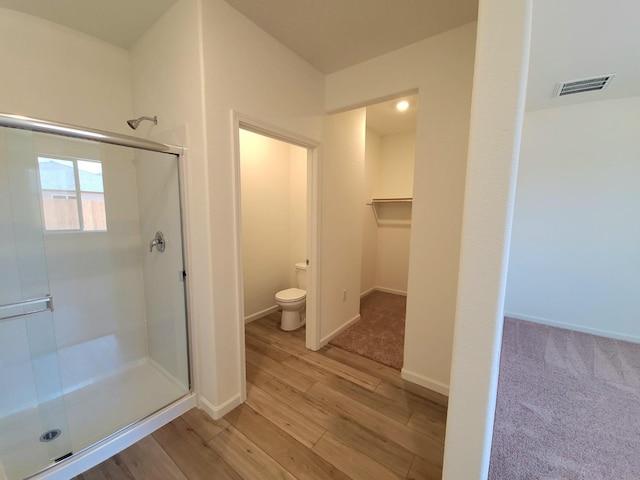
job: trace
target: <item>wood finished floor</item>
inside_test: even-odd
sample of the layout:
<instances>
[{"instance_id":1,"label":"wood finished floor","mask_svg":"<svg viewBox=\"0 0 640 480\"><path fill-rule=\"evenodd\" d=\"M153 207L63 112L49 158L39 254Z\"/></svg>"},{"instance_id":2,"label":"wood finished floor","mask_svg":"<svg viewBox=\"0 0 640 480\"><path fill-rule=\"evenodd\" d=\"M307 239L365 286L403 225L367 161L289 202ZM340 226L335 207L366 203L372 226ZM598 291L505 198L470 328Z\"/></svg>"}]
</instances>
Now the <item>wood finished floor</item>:
<instances>
[{"instance_id":1,"label":"wood finished floor","mask_svg":"<svg viewBox=\"0 0 640 480\"><path fill-rule=\"evenodd\" d=\"M398 371L336 347L325 347L316 353L304 348L304 330L284 333L277 327L280 317L275 314L246 325L247 401L216 422L200 410L193 409L129 448L79 476L77 480L150 479L260 479L441 479L446 412L446 397L402 380Z\"/></svg>"}]
</instances>

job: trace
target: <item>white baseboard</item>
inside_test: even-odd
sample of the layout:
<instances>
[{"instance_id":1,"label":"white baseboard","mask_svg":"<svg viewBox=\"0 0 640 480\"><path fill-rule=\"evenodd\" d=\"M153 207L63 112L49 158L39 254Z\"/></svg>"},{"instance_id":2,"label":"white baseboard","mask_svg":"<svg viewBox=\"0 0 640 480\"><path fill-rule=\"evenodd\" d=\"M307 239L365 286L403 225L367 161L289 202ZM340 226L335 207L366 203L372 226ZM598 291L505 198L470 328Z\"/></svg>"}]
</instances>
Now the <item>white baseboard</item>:
<instances>
[{"instance_id":1,"label":"white baseboard","mask_svg":"<svg viewBox=\"0 0 640 480\"><path fill-rule=\"evenodd\" d=\"M360 319L360 313L354 317L341 326L339 327L329 334L321 339L320 343L320 347L324 346L333 338L349 327Z\"/></svg>"},{"instance_id":2,"label":"white baseboard","mask_svg":"<svg viewBox=\"0 0 640 480\"><path fill-rule=\"evenodd\" d=\"M397 290L385 287L377 286L375 288L376 292L377 291L399 295L407 297L407 292L405 291Z\"/></svg>"},{"instance_id":3,"label":"white baseboard","mask_svg":"<svg viewBox=\"0 0 640 480\"><path fill-rule=\"evenodd\" d=\"M206 412L209 416L215 420L219 419L231 411L242 403L241 398L241 394L239 393L229 399L219 406L215 406L205 398L201 396L199 398L199 404L200 408Z\"/></svg>"},{"instance_id":4,"label":"white baseboard","mask_svg":"<svg viewBox=\"0 0 640 480\"><path fill-rule=\"evenodd\" d=\"M361 299L368 295L376 290L376 288L375 286L366 290L360 294L360 297Z\"/></svg>"},{"instance_id":5,"label":"white baseboard","mask_svg":"<svg viewBox=\"0 0 640 480\"><path fill-rule=\"evenodd\" d=\"M640 343L640 337L626 334L593 328L575 324L522 314L511 312L504 312L504 316L516 319L564 329L576 331L583 333L619 340L636 343Z\"/></svg>"},{"instance_id":6,"label":"white baseboard","mask_svg":"<svg viewBox=\"0 0 640 480\"><path fill-rule=\"evenodd\" d=\"M421 386L446 396L449 397L449 385L444 384L442 383L426 377L420 374L410 371L405 368L401 369L401 376L403 379Z\"/></svg>"},{"instance_id":7,"label":"white baseboard","mask_svg":"<svg viewBox=\"0 0 640 480\"><path fill-rule=\"evenodd\" d=\"M245 317L244 319L244 323L246 324L256 320L270 314L278 311L279 309L278 304L253 314Z\"/></svg>"},{"instance_id":8,"label":"white baseboard","mask_svg":"<svg viewBox=\"0 0 640 480\"><path fill-rule=\"evenodd\" d=\"M394 294L403 296L407 297L407 292L405 291L397 290L385 287L378 286L374 286L366 290L359 295L361 299L374 292L375 291L379 291L381 292Z\"/></svg>"}]
</instances>

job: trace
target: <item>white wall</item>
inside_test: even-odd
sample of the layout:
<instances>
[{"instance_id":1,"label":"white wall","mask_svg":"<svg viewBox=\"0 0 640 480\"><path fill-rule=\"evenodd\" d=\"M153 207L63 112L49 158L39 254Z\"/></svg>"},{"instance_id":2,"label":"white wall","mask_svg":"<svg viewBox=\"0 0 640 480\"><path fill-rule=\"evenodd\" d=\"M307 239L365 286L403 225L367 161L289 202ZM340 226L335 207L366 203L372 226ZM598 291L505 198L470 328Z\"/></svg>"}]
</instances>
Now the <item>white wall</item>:
<instances>
[{"instance_id":1,"label":"white wall","mask_svg":"<svg viewBox=\"0 0 640 480\"><path fill-rule=\"evenodd\" d=\"M465 194L464 219L455 328L454 349L444 457L443 480L483 480L487 478L491 446L503 319L503 304L520 137L526 85L531 18L531 1L480 0L477 49Z\"/></svg>"},{"instance_id":2,"label":"white wall","mask_svg":"<svg viewBox=\"0 0 640 480\"><path fill-rule=\"evenodd\" d=\"M158 115L158 126L152 127L147 121L141 125L135 134L147 137L152 131L155 139L187 146L187 151L181 166L187 242L187 284L189 288L188 304L191 329L190 335L194 384L202 405L216 405L216 374L218 367L224 368L217 363L214 349L213 308L210 231L210 207L204 119L204 100L202 54L202 37L200 3L196 0L180 0L130 49L133 110L135 115Z\"/></svg>"},{"instance_id":3,"label":"white wall","mask_svg":"<svg viewBox=\"0 0 640 480\"><path fill-rule=\"evenodd\" d=\"M375 198L413 197L416 132L406 132L382 137L378 179L374 194ZM376 284L379 289L393 293L406 294L408 281L411 228L410 224L389 224L381 223L378 228L378 234ZM394 206L398 214L411 216L411 206L407 204L399 204ZM391 211L392 217L397 215ZM391 205L382 205L383 208Z\"/></svg>"},{"instance_id":4,"label":"white wall","mask_svg":"<svg viewBox=\"0 0 640 480\"><path fill-rule=\"evenodd\" d=\"M363 208L362 258L361 263L361 295L368 293L374 290L376 286L377 257L378 227L372 210L372 206L367 204L374 196L374 189L378 182L378 178L381 144L381 137L376 133L366 128L365 139L364 191Z\"/></svg>"},{"instance_id":5,"label":"white wall","mask_svg":"<svg viewBox=\"0 0 640 480\"><path fill-rule=\"evenodd\" d=\"M374 197L379 198L412 197L413 195L415 152L416 136L416 132L406 132L392 135L382 136L379 169L374 190Z\"/></svg>"},{"instance_id":6,"label":"white wall","mask_svg":"<svg viewBox=\"0 0 640 480\"><path fill-rule=\"evenodd\" d=\"M282 142L241 129L240 136L241 180L242 198L242 243L244 302L244 317L248 317L271 308L275 305L274 293L289 286L289 271L288 267L290 246L289 237L289 169L288 146Z\"/></svg>"},{"instance_id":7,"label":"white wall","mask_svg":"<svg viewBox=\"0 0 640 480\"><path fill-rule=\"evenodd\" d=\"M213 298L213 310L207 321L207 333L201 338L208 357L200 362L207 370L203 392L214 406L209 412L218 415L239 402L243 376L242 365L243 334L238 283L239 273L237 266L240 254L235 237L235 191L231 114L232 110L307 138L320 140L322 131L324 76L317 71L221 0L210 0L203 3L204 69L207 155L207 186L210 194L202 197L208 203L210 224L210 248L212 259L213 282L209 293Z\"/></svg>"},{"instance_id":8,"label":"white wall","mask_svg":"<svg viewBox=\"0 0 640 480\"><path fill-rule=\"evenodd\" d=\"M306 259L306 149L295 146L245 130L240 130L240 141L242 205L242 242L244 301L244 316L254 321L261 313L276 307L274 293L295 285L294 264Z\"/></svg>"},{"instance_id":9,"label":"white wall","mask_svg":"<svg viewBox=\"0 0 640 480\"><path fill-rule=\"evenodd\" d=\"M328 342L334 335L359 318L362 241L362 210L364 182L366 112L364 108L327 116L325 122L322 179L323 177L322 208L323 221L321 243L322 272L321 287L321 329L320 336L322 343Z\"/></svg>"},{"instance_id":10,"label":"white wall","mask_svg":"<svg viewBox=\"0 0 640 480\"><path fill-rule=\"evenodd\" d=\"M468 133L476 26L469 24L327 76L326 89L326 105L328 110L342 110L354 105L360 105L418 88L420 106L417 125L413 213L408 291L405 353L403 375L408 379L444 393L448 392L457 286Z\"/></svg>"},{"instance_id":11,"label":"white wall","mask_svg":"<svg viewBox=\"0 0 640 480\"><path fill-rule=\"evenodd\" d=\"M383 220L377 223L371 206L366 206L363 219L362 268L362 278L361 293L365 294L374 289L406 295L409 268L410 226L411 204L386 204L375 207ZM381 137L371 130L366 130L365 198L387 198L412 197L415 150L415 132L408 132ZM407 217L407 223L396 222L401 217ZM395 223L385 222L390 219Z\"/></svg>"},{"instance_id":12,"label":"white wall","mask_svg":"<svg viewBox=\"0 0 640 480\"><path fill-rule=\"evenodd\" d=\"M505 315L640 342L640 332L638 294L640 290L640 170L640 98L636 97L527 112L524 119L505 307Z\"/></svg>"},{"instance_id":13,"label":"white wall","mask_svg":"<svg viewBox=\"0 0 640 480\"><path fill-rule=\"evenodd\" d=\"M411 228L407 225L381 225L378 229L378 237L377 260L376 285L379 290L402 295L407 295L407 290L409 263L410 241Z\"/></svg>"},{"instance_id":14,"label":"white wall","mask_svg":"<svg viewBox=\"0 0 640 480\"><path fill-rule=\"evenodd\" d=\"M307 191L307 157L308 153L307 149L293 145L289 145L289 234L290 244L288 269L289 275L289 286L295 286L297 280L296 275L295 264L299 262L305 262L308 257L307 248L307 202L308 198Z\"/></svg>"},{"instance_id":15,"label":"white wall","mask_svg":"<svg viewBox=\"0 0 640 480\"><path fill-rule=\"evenodd\" d=\"M129 58L126 51L97 39L62 26L28 15L0 8L0 30L2 34L0 49L4 72L11 72L0 77L0 98L2 102L2 112L31 116L117 132L127 133L126 119L131 118L131 100L129 80Z\"/></svg>"}]
</instances>

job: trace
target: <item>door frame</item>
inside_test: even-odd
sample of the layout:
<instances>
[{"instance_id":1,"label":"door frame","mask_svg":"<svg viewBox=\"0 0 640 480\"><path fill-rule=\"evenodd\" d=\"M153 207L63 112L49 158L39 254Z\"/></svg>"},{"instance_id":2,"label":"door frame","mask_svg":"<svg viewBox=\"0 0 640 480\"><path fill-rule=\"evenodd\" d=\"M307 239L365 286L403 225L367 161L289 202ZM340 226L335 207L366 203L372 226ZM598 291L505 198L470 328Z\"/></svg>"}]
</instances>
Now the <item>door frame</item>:
<instances>
[{"instance_id":1,"label":"door frame","mask_svg":"<svg viewBox=\"0 0 640 480\"><path fill-rule=\"evenodd\" d=\"M239 130L245 130L306 149L307 153L307 206L306 210L307 250L308 267L307 272L306 323L306 348L314 351L320 349L320 280L321 276L320 259L321 219L320 212L320 173L319 158L320 142L296 133L251 117L232 109L232 137L234 216L234 230L237 290L238 334L238 349L240 357L241 401L246 401L246 381L245 328L243 262L242 241L241 170L240 143Z\"/></svg>"}]
</instances>

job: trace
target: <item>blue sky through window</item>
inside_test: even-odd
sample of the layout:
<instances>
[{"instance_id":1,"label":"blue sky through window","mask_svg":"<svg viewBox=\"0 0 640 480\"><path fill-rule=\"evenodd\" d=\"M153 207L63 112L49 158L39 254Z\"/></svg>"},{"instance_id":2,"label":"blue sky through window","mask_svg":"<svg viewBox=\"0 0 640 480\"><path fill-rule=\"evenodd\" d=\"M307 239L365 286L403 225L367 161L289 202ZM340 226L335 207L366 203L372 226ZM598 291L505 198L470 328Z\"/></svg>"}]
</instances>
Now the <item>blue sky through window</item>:
<instances>
[{"instance_id":1,"label":"blue sky through window","mask_svg":"<svg viewBox=\"0 0 640 480\"><path fill-rule=\"evenodd\" d=\"M65 160L40 157L38 159L39 164L41 188L44 190L76 191L74 168L72 160ZM102 170L102 166L100 162L96 162L77 160L80 190L86 192L91 192L104 193Z\"/></svg>"}]
</instances>

